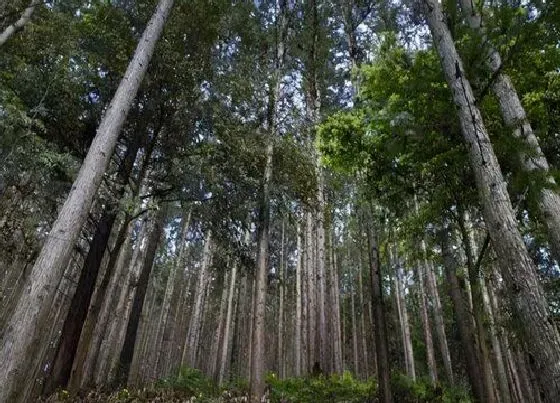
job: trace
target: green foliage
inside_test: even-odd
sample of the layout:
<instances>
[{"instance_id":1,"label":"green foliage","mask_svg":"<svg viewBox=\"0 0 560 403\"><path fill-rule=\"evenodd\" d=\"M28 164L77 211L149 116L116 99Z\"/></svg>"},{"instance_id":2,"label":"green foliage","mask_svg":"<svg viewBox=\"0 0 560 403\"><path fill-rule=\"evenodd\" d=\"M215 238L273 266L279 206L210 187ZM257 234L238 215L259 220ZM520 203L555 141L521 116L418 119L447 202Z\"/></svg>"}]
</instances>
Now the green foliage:
<instances>
[{"instance_id":1,"label":"green foliage","mask_svg":"<svg viewBox=\"0 0 560 403\"><path fill-rule=\"evenodd\" d=\"M180 369L180 370L177 376L161 380L155 386L159 388L172 389L176 391L182 392L189 396L203 397L204 396L216 396L218 393L218 389L213 381L204 375L200 370L184 367Z\"/></svg>"},{"instance_id":2,"label":"green foliage","mask_svg":"<svg viewBox=\"0 0 560 403\"><path fill-rule=\"evenodd\" d=\"M342 376L334 374L328 377L323 376L307 378L291 378L284 380L280 380L272 373L268 375L267 382L270 387L270 402L298 402L302 403L327 402L362 402L370 400L375 394L377 386L374 381L360 381L356 379L348 372L344 372Z\"/></svg>"},{"instance_id":3,"label":"green foliage","mask_svg":"<svg viewBox=\"0 0 560 403\"><path fill-rule=\"evenodd\" d=\"M472 401L469 395L465 390L453 387L444 387L441 385L434 386L429 379L423 378L414 381L409 377L402 374L393 374L391 381L391 386L393 394L393 398L395 402L404 403L427 403L431 402L454 403L469 403Z\"/></svg>"}]
</instances>

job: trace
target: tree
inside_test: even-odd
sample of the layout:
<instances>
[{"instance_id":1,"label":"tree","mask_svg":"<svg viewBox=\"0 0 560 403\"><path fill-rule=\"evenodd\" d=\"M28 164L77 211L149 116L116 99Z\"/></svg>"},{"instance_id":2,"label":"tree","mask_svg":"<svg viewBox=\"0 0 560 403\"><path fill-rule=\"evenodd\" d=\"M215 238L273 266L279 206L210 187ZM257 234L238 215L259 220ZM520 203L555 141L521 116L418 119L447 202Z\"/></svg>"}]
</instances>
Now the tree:
<instances>
[{"instance_id":1,"label":"tree","mask_svg":"<svg viewBox=\"0 0 560 403\"><path fill-rule=\"evenodd\" d=\"M554 323L548 320L549 316L548 308L541 286L538 281L534 264L529 256L518 229L509 195L480 112L476 105L470 84L465 75L463 66L443 17L439 4L430 0L424 0L426 17L442 63L444 73L457 107L463 135L468 147L472 168L474 172L485 219L494 249L498 257L504 278L507 284L516 316L520 321L523 337L527 342L529 350L535 364L534 369L540 381L541 391L545 400L551 402L560 399L560 381L553 381L560 372L560 337Z\"/></svg>"},{"instance_id":2,"label":"tree","mask_svg":"<svg viewBox=\"0 0 560 403\"><path fill-rule=\"evenodd\" d=\"M28 286L28 292L20 298L3 338L3 344L0 352L1 370L2 376L0 380L4 386L0 395L0 401L16 401L25 400L26 396L19 396L20 385L27 375L35 366L37 348L45 328L45 323L57 286L70 259L71 251L78 237L117 141L118 135L148 66L151 57L173 3L173 0L161 0L140 41L138 47L126 73L99 127L95 138L69 195L32 269Z\"/></svg>"}]
</instances>

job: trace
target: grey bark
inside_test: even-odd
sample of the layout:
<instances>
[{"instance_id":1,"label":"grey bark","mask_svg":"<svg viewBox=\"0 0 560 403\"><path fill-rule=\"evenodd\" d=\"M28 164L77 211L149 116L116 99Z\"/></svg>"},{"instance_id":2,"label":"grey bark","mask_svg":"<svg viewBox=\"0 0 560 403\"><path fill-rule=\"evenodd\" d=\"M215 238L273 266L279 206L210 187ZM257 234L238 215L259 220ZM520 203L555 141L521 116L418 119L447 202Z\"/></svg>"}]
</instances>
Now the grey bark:
<instances>
[{"instance_id":1,"label":"grey bark","mask_svg":"<svg viewBox=\"0 0 560 403\"><path fill-rule=\"evenodd\" d=\"M27 23L31 20L33 14L37 6L43 2L40 0L32 0L26 8L19 19L15 22L4 29L4 30L0 35L0 46L4 45L12 35L18 31L23 29Z\"/></svg>"},{"instance_id":2,"label":"grey bark","mask_svg":"<svg viewBox=\"0 0 560 403\"><path fill-rule=\"evenodd\" d=\"M35 263L30 276L25 294L21 296L4 334L0 351L0 402L16 402L27 399L19 395L21 383L27 382L27 374L32 373L37 364L37 349L45 339L45 331L48 327L46 322L57 287L70 260L73 247L77 240L102 179L116 144L118 136L139 87L146 72L157 41L161 34L165 21L171 9L174 0L161 0L146 28L133 57L110 105L103 118L69 195L60 212Z\"/></svg>"},{"instance_id":3,"label":"grey bark","mask_svg":"<svg viewBox=\"0 0 560 403\"><path fill-rule=\"evenodd\" d=\"M540 385L540 393L546 402L560 402L560 337L554 322L550 317L544 293L536 275L536 268L528 253L518 228L513 209L507 190L506 185L479 110L475 103L471 86L465 75L464 70L439 5L435 0L424 0L427 20L440 57L447 82L452 92L454 101L457 107L462 131L468 149L483 210L484 217L509 295L514 316L519 321L521 338L527 343L528 353Z\"/></svg>"},{"instance_id":4,"label":"grey bark","mask_svg":"<svg viewBox=\"0 0 560 403\"><path fill-rule=\"evenodd\" d=\"M541 215L541 220L547 231L552 254L556 260L560 263L560 196L555 189L557 185L555 180L551 173L549 164L540 147L538 139L534 132L514 86L509 76L504 72L501 57L496 48L490 46L484 58L494 78L492 89L498 101L503 119L505 124L512 129L512 135L517 139L522 140L528 151L520 151L519 156L522 167L526 172L536 172L545 176L546 184L538 193L538 202L537 206ZM481 14L472 0L461 0L461 7L470 27L482 35L486 40L486 31ZM537 180L529 183L538 183L542 186Z\"/></svg>"},{"instance_id":5,"label":"grey bark","mask_svg":"<svg viewBox=\"0 0 560 403\"><path fill-rule=\"evenodd\" d=\"M233 261L231 272L231 276L227 304L227 310L221 352L221 358L219 364L218 384L222 385L226 375L229 353L232 316L233 308L233 298L235 291L237 272L237 263Z\"/></svg>"}]
</instances>

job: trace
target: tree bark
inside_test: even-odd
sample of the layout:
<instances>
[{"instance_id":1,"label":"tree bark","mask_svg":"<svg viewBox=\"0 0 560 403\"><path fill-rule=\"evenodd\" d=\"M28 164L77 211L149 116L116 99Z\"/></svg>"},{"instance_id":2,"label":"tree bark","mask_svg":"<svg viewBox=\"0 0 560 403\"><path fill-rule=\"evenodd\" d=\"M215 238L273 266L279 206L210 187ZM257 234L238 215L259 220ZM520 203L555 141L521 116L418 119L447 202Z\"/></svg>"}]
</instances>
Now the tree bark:
<instances>
[{"instance_id":1,"label":"tree bark","mask_svg":"<svg viewBox=\"0 0 560 403\"><path fill-rule=\"evenodd\" d=\"M25 26L31 19L36 7L43 2L40 0L32 0L26 8L19 19L15 22L4 29L4 30L0 35L0 46L4 45L12 35L18 31L23 29Z\"/></svg>"},{"instance_id":2,"label":"tree bark","mask_svg":"<svg viewBox=\"0 0 560 403\"><path fill-rule=\"evenodd\" d=\"M196 359L200 337L200 331L202 323L203 305L204 294L206 290L208 281L208 272L212 257L212 234L208 231L205 241L203 255L203 261L198 276L197 284L195 288L195 294L188 334L184 344L182 364L192 368L196 366Z\"/></svg>"},{"instance_id":3,"label":"tree bark","mask_svg":"<svg viewBox=\"0 0 560 403\"><path fill-rule=\"evenodd\" d=\"M375 332L375 342L377 361L378 401L382 403L392 403L393 400L390 383L390 367L387 328L387 324L385 314L385 310L382 287L382 277L379 256L379 252L377 236L372 229L368 225L367 232L369 257L371 277L372 301L374 308Z\"/></svg>"},{"instance_id":4,"label":"tree bark","mask_svg":"<svg viewBox=\"0 0 560 403\"><path fill-rule=\"evenodd\" d=\"M28 396L19 396L21 383L27 382L26 376L36 368L38 358L37 349L44 340L44 334L48 327L45 321L49 314L51 303L55 296L57 287L69 262L74 245L77 240L116 144L120 130L147 69L157 41L161 34L165 21L171 9L174 0L161 0L140 41L133 58L101 123L70 193L59 214L39 255L30 275L27 292L21 297L4 334L0 351L0 383L2 387L0 394L0 402L15 402L27 400Z\"/></svg>"},{"instance_id":5,"label":"tree bark","mask_svg":"<svg viewBox=\"0 0 560 403\"><path fill-rule=\"evenodd\" d=\"M285 376L284 371L285 364L283 343L284 337L284 302L285 286L284 253L285 245L284 247L285 239L285 221L282 219L281 246L279 267L280 265L279 274L279 299L277 345L277 367L278 375L282 380Z\"/></svg>"},{"instance_id":6,"label":"tree bark","mask_svg":"<svg viewBox=\"0 0 560 403\"><path fill-rule=\"evenodd\" d=\"M233 262L228 296L226 317L222 343L221 356L219 364L218 384L222 385L226 375L226 370L228 365L228 361L230 340L230 332L232 319L233 303L233 298L236 284L237 268L237 263Z\"/></svg>"},{"instance_id":7,"label":"tree bark","mask_svg":"<svg viewBox=\"0 0 560 403\"><path fill-rule=\"evenodd\" d=\"M549 164L540 147L538 139L534 132L514 86L509 76L504 72L501 57L496 48L490 46L484 58L493 76L492 89L498 101L503 119L505 124L512 129L512 135L517 139L521 139L528 151L519 151L519 157L522 168L527 172L536 172L545 177L546 185L538 190L538 201L537 206L548 235L551 251L556 261L560 263L560 196L555 189L558 185L551 173ZM473 30L478 31L486 41L486 29L483 25L483 19L478 9L471 0L461 0L461 7L469 25ZM539 187L543 185L538 181L529 181L530 185L536 183Z\"/></svg>"},{"instance_id":8,"label":"tree bark","mask_svg":"<svg viewBox=\"0 0 560 403\"><path fill-rule=\"evenodd\" d=\"M78 346L82 330L94 291L102 261L109 243L109 239L118 215L118 200L124 196L126 184L130 176L140 145L140 133L134 134L125 156L117 174L119 189L116 202L110 203L98 223L80 274L79 280L63 326L49 375L43 387L43 394L48 396L54 392L57 387L64 387L68 384L74 359Z\"/></svg>"},{"instance_id":9,"label":"tree bark","mask_svg":"<svg viewBox=\"0 0 560 403\"><path fill-rule=\"evenodd\" d=\"M299 377L302 373L302 329L303 325L302 316L302 274L303 262L302 233L301 224L298 218L297 223L297 243L296 247L297 251L296 272L296 286L295 320L294 351L295 356L294 361L294 376Z\"/></svg>"},{"instance_id":10,"label":"tree bark","mask_svg":"<svg viewBox=\"0 0 560 403\"><path fill-rule=\"evenodd\" d=\"M546 402L560 402L560 337L554 322L550 317L544 293L536 275L536 268L528 253L518 228L513 209L507 190L506 185L479 110L476 105L470 84L466 77L450 33L447 27L439 4L434 0L423 0L426 7L426 17L440 56L445 76L458 110L462 132L468 148L472 166L483 209L483 214L511 301L514 317L520 325L520 333L528 348L531 363L540 384L540 393Z\"/></svg>"},{"instance_id":11,"label":"tree bark","mask_svg":"<svg viewBox=\"0 0 560 403\"><path fill-rule=\"evenodd\" d=\"M450 235L447 228L440 229L440 238L442 246L443 261L449 292L453 306L466 362L467 375L468 375L474 397L477 402L484 402L485 391L483 382L480 376L479 361L479 355L476 350L475 333L472 320L465 299L463 288L456 274L457 265L452 250L452 246L450 240ZM462 279L463 284L466 281Z\"/></svg>"}]
</instances>

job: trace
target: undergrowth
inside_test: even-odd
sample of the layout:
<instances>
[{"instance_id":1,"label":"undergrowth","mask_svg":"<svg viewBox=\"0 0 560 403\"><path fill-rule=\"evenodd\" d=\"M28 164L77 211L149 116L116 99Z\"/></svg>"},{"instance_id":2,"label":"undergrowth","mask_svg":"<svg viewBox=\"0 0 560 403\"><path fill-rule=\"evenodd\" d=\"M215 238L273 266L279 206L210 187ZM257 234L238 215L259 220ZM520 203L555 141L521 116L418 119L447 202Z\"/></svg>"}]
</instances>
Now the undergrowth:
<instances>
[{"instance_id":1,"label":"undergrowth","mask_svg":"<svg viewBox=\"0 0 560 403\"><path fill-rule=\"evenodd\" d=\"M160 380L148 388L138 389L126 388L111 392L91 391L79 397L73 397L68 392L63 390L41 402L55 403L62 402L98 403L175 402L223 403L248 402L249 384L244 380L235 380L220 388L199 370L184 368L175 376ZM376 402L377 383L373 380L364 381L355 378L347 371L340 375L304 377L296 378L280 379L273 373L269 373L266 379L267 384L266 403L359 403ZM453 403L471 403L468 393L464 389L444 387L438 385L434 386L426 378L413 381L403 374L393 374L391 381L394 403L426 403L430 402Z\"/></svg>"}]
</instances>

